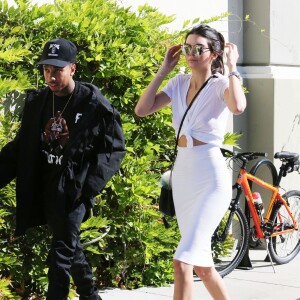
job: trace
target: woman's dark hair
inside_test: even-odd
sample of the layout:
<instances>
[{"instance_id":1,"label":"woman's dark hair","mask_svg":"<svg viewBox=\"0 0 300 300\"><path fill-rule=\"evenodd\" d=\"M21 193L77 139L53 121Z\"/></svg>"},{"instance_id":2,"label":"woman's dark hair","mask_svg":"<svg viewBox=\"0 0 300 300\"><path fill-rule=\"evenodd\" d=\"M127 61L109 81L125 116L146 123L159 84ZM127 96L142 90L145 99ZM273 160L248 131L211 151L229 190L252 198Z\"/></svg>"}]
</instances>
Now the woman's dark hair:
<instances>
[{"instance_id":1,"label":"woman's dark hair","mask_svg":"<svg viewBox=\"0 0 300 300\"><path fill-rule=\"evenodd\" d=\"M211 69L212 73L214 74L218 72L222 74L224 74L223 52L224 52L225 41L223 35L216 30L205 24L201 24L193 28L186 34L185 41L189 35L194 34L199 35L208 39L209 41L208 45L210 49L212 52L217 54L218 55L216 59L212 62Z\"/></svg>"}]
</instances>

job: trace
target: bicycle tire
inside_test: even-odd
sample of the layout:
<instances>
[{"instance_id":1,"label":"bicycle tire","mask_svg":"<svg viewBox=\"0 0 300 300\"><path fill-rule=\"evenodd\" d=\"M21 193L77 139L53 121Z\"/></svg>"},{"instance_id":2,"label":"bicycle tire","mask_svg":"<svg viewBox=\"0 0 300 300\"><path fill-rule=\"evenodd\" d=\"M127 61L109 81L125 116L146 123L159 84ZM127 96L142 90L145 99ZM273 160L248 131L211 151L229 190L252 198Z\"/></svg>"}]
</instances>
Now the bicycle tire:
<instances>
[{"instance_id":1,"label":"bicycle tire","mask_svg":"<svg viewBox=\"0 0 300 300\"><path fill-rule=\"evenodd\" d=\"M292 232L287 233L283 235L271 237L268 246L269 252L272 259L274 263L281 264L285 264L291 261L299 253L300 249L300 229ZM291 211L299 226L300 222L300 191L293 190L284 194L283 197L289 203ZM278 212L280 215L285 220L285 224L292 224L289 216L284 208L284 206L278 207L275 206L273 212L272 212L270 221L273 226L281 226L282 222L278 224Z\"/></svg>"},{"instance_id":2,"label":"bicycle tire","mask_svg":"<svg viewBox=\"0 0 300 300\"><path fill-rule=\"evenodd\" d=\"M274 186L278 180L278 176L276 168L274 164L271 160L267 159L260 159L260 160L256 162L254 166L251 169L249 173L257 177L256 173L263 168L267 167L272 177L272 182ZM249 249L254 249L262 245L262 239L256 237L256 231L254 226L252 226L250 230L249 245ZM245 214L248 224L251 225L250 219L251 217L249 209L247 202L246 201ZM254 192L253 188L253 182L250 180L248 181L251 191Z\"/></svg>"},{"instance_id":3,"label":"bicycle tire","mask_svg":"<svg viewBox=\"0 0 300 300\"><path fill-rule=\"evenodd\" d=\"M243 258L248 248L249 230L248 224L244 213L240 207L238 206L234 213L229 233L223 241L212 240L212 251L215 267L219 273L222 278L232 272L239 264ZM228 210L220 224L218 232L219 233L224 229L225 225L228 221L228 217L230 213L230 210Z\"/></svg>"}]
</instances>

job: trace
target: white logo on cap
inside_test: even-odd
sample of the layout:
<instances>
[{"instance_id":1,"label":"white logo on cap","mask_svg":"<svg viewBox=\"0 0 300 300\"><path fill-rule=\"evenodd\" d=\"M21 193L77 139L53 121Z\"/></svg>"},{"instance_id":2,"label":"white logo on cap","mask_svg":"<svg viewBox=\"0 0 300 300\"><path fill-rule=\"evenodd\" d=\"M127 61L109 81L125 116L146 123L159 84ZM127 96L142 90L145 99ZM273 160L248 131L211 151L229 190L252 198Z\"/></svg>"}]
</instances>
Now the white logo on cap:
<instances>
[{"instance_id":1,"label":"white logo on cap","mask_svg":"<svg viewBox=\"0 0 300 300\"><path fill-rule=\"evenodd\" d=\"M47 54L49 55L47 56L58 56L57 52L56 54L57 50L59 50L60 46L59 44L50 44L49 49L51 49L51 52Z\"/></svg>"}]
</instances>

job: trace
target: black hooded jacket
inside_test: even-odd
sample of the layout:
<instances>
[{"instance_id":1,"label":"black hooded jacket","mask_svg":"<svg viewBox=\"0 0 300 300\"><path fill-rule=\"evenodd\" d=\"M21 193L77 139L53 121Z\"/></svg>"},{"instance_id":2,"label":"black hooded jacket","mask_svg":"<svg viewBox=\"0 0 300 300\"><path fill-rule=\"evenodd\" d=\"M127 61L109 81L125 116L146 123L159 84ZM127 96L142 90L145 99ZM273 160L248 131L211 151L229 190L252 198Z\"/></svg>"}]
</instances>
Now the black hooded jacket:
<instances>
[{"instance_id":1,"label":"black hooded jacket","mask_svg":"<svg viewBox=\"0 0 300 300\"><path fill-rule=\"evenodd\" d=\"M106 184L120 167L121 162L126 152L124 136L119 113L101 93L98 88L91 84L76 82L76 84L80 84L91 91L90 98L86 103L80 122L73 129L64 150L64 154L57 180L48 189L53 197L59 199L66 196L69 203L80 197L93 203L93 198L101 192ZM42 114L49 92L49 87L39 90L28 90L22 117L21 126L15 138L1 149L0 156L0 189L16 178L16 198L17 202L16 213L16 235L23 235L28 228L46 223L43 211L41 184L41 124Z\"/></svg>"}]
</instances>

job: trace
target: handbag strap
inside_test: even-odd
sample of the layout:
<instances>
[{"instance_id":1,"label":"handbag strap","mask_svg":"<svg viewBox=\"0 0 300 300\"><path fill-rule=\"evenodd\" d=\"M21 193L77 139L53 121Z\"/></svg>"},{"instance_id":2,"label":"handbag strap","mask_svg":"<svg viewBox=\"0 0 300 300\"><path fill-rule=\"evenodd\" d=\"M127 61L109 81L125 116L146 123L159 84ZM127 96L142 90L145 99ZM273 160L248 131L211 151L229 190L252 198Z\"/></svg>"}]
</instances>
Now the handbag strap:
<instances>
[{"instance_id":1,"label":"handbag strap","mask_svg":"<svg viewBox=\"0 0 300 300\"><path fill-rule=\"evenodd\" d=\"M216 77L215 75L211 75L203 84L194 96L185 112L182 118L178 131L177 135L176 140L174 151L173 160L173 164L174 164L176 158L177 148L178 143L181 129L182 129L183 123L188 112L193 104L195 100L199 94L204 88L212 77ZM172 167L173 170L173 165Z\"/></svg>"},{"instance_id":2,"label":"handbag strap","mask_svg":"<svg viewBox=\"0 0 300 300\"><path fill-rule=\"evenodd\" d=\"M177 154L177 145L179 140L180 132L182 128L183 123L186 116L192 105L199 94L204 88L212 77L218 77L215 75L211 75L203 84L194 96L184 114L181 120L177 135L176 140L174 151L172 164L171 167L171 171L168 186L169 190L171 187L171 183L173 171L174 164Z\"/></svg>"}]
</instances>

